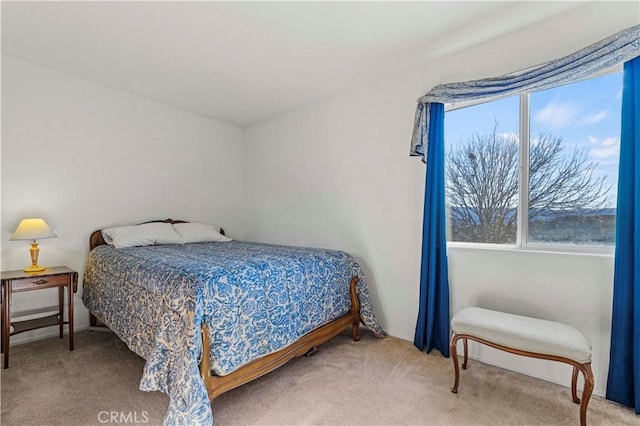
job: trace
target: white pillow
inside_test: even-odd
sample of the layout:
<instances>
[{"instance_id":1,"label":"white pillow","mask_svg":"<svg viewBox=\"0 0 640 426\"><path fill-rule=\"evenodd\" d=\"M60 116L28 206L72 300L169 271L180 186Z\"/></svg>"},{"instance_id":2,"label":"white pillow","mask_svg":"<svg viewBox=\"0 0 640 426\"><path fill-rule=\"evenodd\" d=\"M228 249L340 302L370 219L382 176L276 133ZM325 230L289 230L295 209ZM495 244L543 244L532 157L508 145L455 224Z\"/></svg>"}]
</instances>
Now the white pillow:
<instances>
[{"instance_id":1,"label":"white pillow","mask_svg":"<svg viewBox=\"0 0 640 426\"><path fill-rule=\"evenodd\" d=\"M231 241L231 239L221 234L218 226L196 223L177 223L173 225L174 230L180 235L185 243L208 242L226 242Z\"/></svg>"},{"instance_id":2,"label":"white pillow","mask_svg":"<svg viewBox=\"0 0 640 426\"><path fill-rule=\"evenodd\" d=\"M145 246L159 244L183 244L184 242L181 236L172 228L171 224L159 222L157 223L148 223L139 225L131 226L116 227L103 230L102 234L106 243L114 245L117 248L140 246Z\"/></svg>"}]
</instances>

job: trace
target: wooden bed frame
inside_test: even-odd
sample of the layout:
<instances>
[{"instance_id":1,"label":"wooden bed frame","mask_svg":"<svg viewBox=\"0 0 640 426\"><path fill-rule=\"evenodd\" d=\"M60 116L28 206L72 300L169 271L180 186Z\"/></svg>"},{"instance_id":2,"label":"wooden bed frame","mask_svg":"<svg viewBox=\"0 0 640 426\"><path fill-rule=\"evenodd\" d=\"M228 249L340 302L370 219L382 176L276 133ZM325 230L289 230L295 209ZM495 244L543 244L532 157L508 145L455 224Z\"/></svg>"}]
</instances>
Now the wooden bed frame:
<instances>
[{"instance_id":1,"label":"wooden bed frame","mask_svg":"<svg viewBox=\"0 0 640 426\"><path fill-rule=\"evenodd\" d=\"M358 277L353 277L350 282L349 287L351 303L351 310L345 315L322 326L308 333L287 347L246 364L226 376L218 376L212 373L211 368L210 351L204 348L210 348L209 328L207 324L202 324L201 328L203 339L203 352L200 364L200 372L206 385L210 401L223 393L264 375L283 365L294 358L309 353L316 353L318 345L322 344L330 340L348 328L352 327L352 337L354 341L359 341L360 305L357 295L356 286L359 281ZM90 237L90 250L100 245L106 244L102 236L101 229L92 233ZM90 326L97 326L99 318L92 312L90 312ZM147 222L181 223L186 221L167 219ZM225 234L223 229L220 229L221 234Z\"/></svg>"}]
</instances>

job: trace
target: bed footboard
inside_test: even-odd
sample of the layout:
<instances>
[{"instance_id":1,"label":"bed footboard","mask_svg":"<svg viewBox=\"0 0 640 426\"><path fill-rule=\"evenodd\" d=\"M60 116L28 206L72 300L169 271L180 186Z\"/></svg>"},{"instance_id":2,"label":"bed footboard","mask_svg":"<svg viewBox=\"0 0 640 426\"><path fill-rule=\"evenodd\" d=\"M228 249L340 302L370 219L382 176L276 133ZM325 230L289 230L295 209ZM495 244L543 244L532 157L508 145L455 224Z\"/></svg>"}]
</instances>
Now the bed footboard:
<instances>
[{"instance_id":1,"label":"bed footboard","mask_svg":"<svg viewBox=\"0 0 640 426\"><path fill-rule=\"evenodd\" d=\"M210 350L205 350L210 347L209 327L206 323L202 327L203 353L200 365L200 372L205 382L210 401L223 393L255 379L272 371L294 358L305 354L311 349L332 339L348 327L352 327L352 336L354 341L359 341L360 305L356 289L359 278L354 276L350 283L351 310L344 316L322 326L305 335L290 345L276 352L258 359L239 368L226 376L213 375L211 371Z\"/></svg>"}]
</instances>

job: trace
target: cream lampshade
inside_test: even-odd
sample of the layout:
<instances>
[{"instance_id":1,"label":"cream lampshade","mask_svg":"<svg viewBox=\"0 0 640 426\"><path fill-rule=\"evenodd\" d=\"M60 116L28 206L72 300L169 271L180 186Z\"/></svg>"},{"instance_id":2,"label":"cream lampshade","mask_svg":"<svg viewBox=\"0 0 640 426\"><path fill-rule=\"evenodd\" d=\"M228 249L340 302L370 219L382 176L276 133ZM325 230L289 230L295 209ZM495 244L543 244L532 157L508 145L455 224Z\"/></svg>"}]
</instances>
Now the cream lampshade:
<instances>
[{"instance_id":1,"label":"cream lampshade","mask_svg":"<svg viewBox=\"0 0 640 426\"><path fill-rule=\"evenodd\" d=\"M30 252L32 263L30 267L24 269L25 272L39 272L45 270L45 268L37 265L39 250L36 240L40 239L57 237L57 235L53 232L43 218L31 218L29 219L23 219L14 232L10 240L32 240Z\"/></svg>"}]
</instances>

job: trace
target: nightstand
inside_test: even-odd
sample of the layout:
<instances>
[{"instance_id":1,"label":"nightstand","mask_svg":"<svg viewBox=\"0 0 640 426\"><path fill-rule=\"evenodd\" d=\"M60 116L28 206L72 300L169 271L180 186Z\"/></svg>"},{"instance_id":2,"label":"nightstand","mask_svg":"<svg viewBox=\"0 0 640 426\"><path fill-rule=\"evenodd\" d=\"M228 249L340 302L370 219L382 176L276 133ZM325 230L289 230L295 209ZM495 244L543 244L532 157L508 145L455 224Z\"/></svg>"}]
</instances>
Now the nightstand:
<instances>
[{"instance_id":1,"label":"nightstand","mask_svg":"<svg viewBox=\"0 0 640 426\"><path fill-rule=\"evenodd\" d=\"M63 339L63 324L69 324L69 349L73 351L73 320L74 294L77 290L78 272L63 266L59 267L46 268L43 272L28 273L21 270L15 271L4 271L0 274L2 290L0 303L2 315L1 340L1 349L4 353L4 369L8 368L9 360L9 342L12 335L31 330L55 325L59 326L59 336ZM11 322L11 298L13 293L52 288L59 288L58 307L58 313L33 319ZM51 312L53 308L42 308L27 311L17 312L15 316L35 316L47 312ZM65 286L67 290L68 321L64 321L64 290Z\"/></svg>"}]
</instances>

